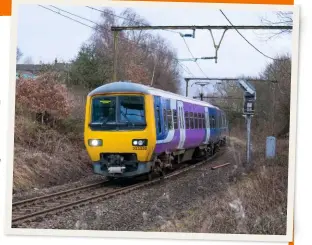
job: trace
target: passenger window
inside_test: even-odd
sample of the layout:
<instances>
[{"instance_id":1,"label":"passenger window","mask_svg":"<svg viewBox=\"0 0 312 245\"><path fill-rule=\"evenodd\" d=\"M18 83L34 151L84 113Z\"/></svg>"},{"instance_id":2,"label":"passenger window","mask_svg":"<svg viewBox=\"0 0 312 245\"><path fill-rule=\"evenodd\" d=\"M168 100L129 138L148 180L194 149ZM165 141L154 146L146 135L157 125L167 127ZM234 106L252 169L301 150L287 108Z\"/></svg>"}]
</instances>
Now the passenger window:
<instances>
[{"instance_id":1,"label":"passenger window","mask_svg":"<svg viewBox=\"0 0 312 245\"><path fill-rule=\"evenodd\" d=\"M211 116L211 122L212 128L215 128L215 120L214 116Z\"/></svg>"},{"instance_id":2,"label":"passenger window","mask_svg":"<svg viewBox=\"0 0 312 245\"><path fill-rule=\"evenodd\" d=\"M178 128L177 115L177 111L175 110L173 110L173 114L174 124L174 129L177 129Z\"/></svg>"},{"instance_id":3,"label":"passenger window","mask_svg":"<svg viewBox=\"0 0 312 245\"><path fill-rule=\"evenodd\" d=\"M206 124L206 128L210 128L211 127L210 118L209 114L207 112L206 117L207 117Z\"/></svg>"},{"instance_id":4,"label":"passenger window","mask_svg":"<svg viewBox=\"0 0 312 245\"><path fill-rule=\"evenodd\" d=\"M186 125L186 129L189 129L189 117L188 112L185 112L185 117Z\"/></svg>"},{"instance_id":5,"label":"passenger window","mask_svg":"<svg viewBox=\"0 0 312 245\"><path fill-rule=\"evenodd\" d=\"M166 125L168 125L168 129L170 130L173 129L172 115L172 111L171 110L167 110L167 120L168 124Z\"/></svg>"},{"instance_id":6,"label":"passenger window","mask_svg":"<svg viewBox=\"0 0 312 245\"><path fill-rule=\"evenodd\" d=\"M202 117L202 122L203 128L206 128L205 119L205 114L203 112Z\"/></svg>"},{"instance_id":7,"label":"passenger window","mask_svg":"<svg viewBox=\"0 0 312 245\"><path fill-rule=\"evenodd\" d=\"M190 112L190 128L193 129L194 127L194 123L193 112Z\"/></svg>"},{"instance_id":8,"label":"passenger window","mask_svg":"<svg viewBox=\"0 0 312 245\"><path fill-rule=\"evenodd\" d=\"M205 114L203 112L202 116L202 120L203 128L206 128L205 119Z\"/></svg>"},{"instance_id":9,"label":"passenger window","mask_svg":"<svg viewBox=\"0 0 312 245\"><path fill-rule=\"evenodd\" d=\"M201 120L200 115L200 113L198 113L197 116L197 126L200 130L201 126L199 125L201 125L200 120Z\"/></svg>"}]
</instances>

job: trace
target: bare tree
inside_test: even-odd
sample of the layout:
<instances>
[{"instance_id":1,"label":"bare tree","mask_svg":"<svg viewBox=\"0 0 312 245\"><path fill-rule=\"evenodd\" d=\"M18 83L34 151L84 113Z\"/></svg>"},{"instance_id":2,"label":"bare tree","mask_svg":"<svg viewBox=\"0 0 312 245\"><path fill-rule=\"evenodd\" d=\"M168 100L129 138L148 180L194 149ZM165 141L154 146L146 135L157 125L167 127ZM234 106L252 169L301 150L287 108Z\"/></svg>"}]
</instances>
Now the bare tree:
<instances>
[{"instance_id":1,"label":"bare tree","mask_svg":"<svg viewBox=\"0 0 312 245\"><path fill-rule=\"evenodd\" d=\"M262 17L261 20L263 24L273 25L277 25L292 26L293 24L293 12L291 11L279 11L275 13L275 15L277 20L271 20ZM289 32L291 30L285 30Z\"/></svg>"},{"instance_id":2,"label":"bare tree","mask_svg":"<svg viewBox=\"0 0 312 245\"><path fill-rule=\"evenodd\" d=\"M270 84L269 88L270 92L269 92L271 99L267 102L263 101L262 106L263 112L266 108L267 113L270 117L271 125L273 134L280 136L284 135L289 132L290 108L291 86L291 57L289 54L285 54L285 55L277 57L277 59L271 63L267 65L265 69L260 75L261 78L271 80L277 80L278 84ZM266 89L268 91L268 85ZM263 93L267 93L264 90Z\"/></svg>"},{"instance_id":3,"label":"bare tree","mask_svg":"<svg viewBox=\"0 0 312 245\"><path fill-rule=\"evenodd\" d=\"M179 92L180 72L178 68L177 55L175 51L167 41L159 36L146 31L134 31L123 31L118 33L117 60L117 76L118 80L128 80L146 85L150 85L153 78L153 85L151 86L174 92ZM113 70L114 45L113 40L113 32L109 29L114 26L148 25L148 22L131 9L127 9L117 16L113 9L105 8L101 15L101 19L87 45L80 50L79 58L74 63L74 67L78 73L75 77L82 83L93 80L92 86L106 83L111 81ZM91 75L84 67L92 64ZM80 64L80 67L75 68L75 64ZM157 60L161 61L156 64Z\"/></svg>"},{"instance_id":4,"label":"bare tree","mask_svg":"<svg viewBox=\"0 0 312 245\"><path fill-rule=\"evenodd\" d=\"M261 23L265 25L271 26L272 25L289 26L293 26L293 12L291 11L278 11L274 13L275 19L271 18L264 17L260 17ZM276 31L272 31L268 34L264 34L264 38L267 40L280 37L283 35L288 35L293 31L291 30L274 30Z\"/></svg>"},{"instance_id":5,"label":"bare tree","mask_svg":"<svg viewBox=\"0 0 312 245\"><path fill-rule=\"evenodd\" d=\"M275 57L275 60L267 64L264 70L257 77L264 80L276 80L278 83L265 82L251 82L256 89L257 94L257 98L255 106L255 115L253 123L256 132L261 132L261 135L265 134L268 135L283 136L289 132L290 107L291 85L291 58L289 54ZM223 91L223 97L221 93L216 94L221 98L208 100L212 103L227 111L228 118L232 127L240 127L244 126L244 120L241 115L243 107L243 92L236 82L230 82L226 81L216 85L219 87L217 91ZM247 77L241 77L251 81L257 78ZM207 96L217 96L211 94Z\"/></svg>"},{"instance_id":6,"label":"bare tree","mask_svg":"<svg viewBox=\"0 0 312 245\"><path fill-rule=\"evenodd\" d=\"M23 55L23 54L19 48L17 46L16 60L17 63Z\"/></svg>"}]
</instances>

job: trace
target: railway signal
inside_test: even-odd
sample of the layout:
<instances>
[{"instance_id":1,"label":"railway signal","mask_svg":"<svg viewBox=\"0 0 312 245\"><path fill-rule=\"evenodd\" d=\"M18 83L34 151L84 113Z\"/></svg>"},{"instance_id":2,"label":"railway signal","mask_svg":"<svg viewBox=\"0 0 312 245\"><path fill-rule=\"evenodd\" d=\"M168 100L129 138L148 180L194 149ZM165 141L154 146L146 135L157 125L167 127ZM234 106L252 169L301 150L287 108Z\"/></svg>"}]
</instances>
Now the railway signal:
<instances>
[{"instance_id":1,"label":"railway signal","mask_svg":"<svg viewBox=\"0 0 312 245\"><path fill-rule=\"evenodd\" d=\"M254 113L255 97L248 95L250 94L245 93L244 96L244 102L243 113L246 115L253 115Z\"/></svg>"},{"instance_id":2,"label":"railway signal","mask_svg":"<svg viewBox=\"0 0 312 245\"><path fill-rule=\"evenodd\" d=\"M209 84L209 81L213 80L218 81L228 82L231 81L236 81L240 87L244 90L244 98L243 96L244 102L243 110L243 115L246 119L247 133L247 153L246 160L248 165L250 164L251 160L251 138L250 134L251 130L251 119L253 116L255 111L256 91L255 87L248 81L259 82L269 82L276 83L278 82L274 80L254 79L250 79L228 78L203 78L196 77L192 78L185 78L186 84L186 97L188 93L188 86L190 81L193 80L201 80L203 81L208 80L207 82L195 83L192 85L197 84L203 86L203 84ZM208 97L204 97L201 92L200 97L200 99L203 100L203 98L210 98ZM230 99L239 99L237 98L236 98L228 97ZM226 99L227 97L219 97ZM194 96L193 98L199 98L195 96Z\"/></svg>"},{"instance_id":3,"label":"railway signal","mask_svg":"<svg viewBox=\"0 0 312 245\"><path fill-rule=\"evenodd\" d=\"M256 91L253 85L252 85L248 82L245 80L239 80L238 82L241 88L245 91L244 94L244 104L243 111L244 115L253 115L254 113L254 108L256 97Z\"/></svg>"},{"instance_id":4,"label":"railway signal","mask_svg":"<svg viewBox=\"0 0 312 245\"><path fill-rule=\"evenodd\" d=\"M256 91L254 87L248 82L245 80L241 79L237 81L239 82L238 83L243 90L245 91L244 94L244 105L243 112L246 119L247 129L247 154L246 158L248 166L250 164L251 152L251 139L250 135L251 127L251 119L254 114L254 106L256 98Z\"/></svg>"}]
</instances>

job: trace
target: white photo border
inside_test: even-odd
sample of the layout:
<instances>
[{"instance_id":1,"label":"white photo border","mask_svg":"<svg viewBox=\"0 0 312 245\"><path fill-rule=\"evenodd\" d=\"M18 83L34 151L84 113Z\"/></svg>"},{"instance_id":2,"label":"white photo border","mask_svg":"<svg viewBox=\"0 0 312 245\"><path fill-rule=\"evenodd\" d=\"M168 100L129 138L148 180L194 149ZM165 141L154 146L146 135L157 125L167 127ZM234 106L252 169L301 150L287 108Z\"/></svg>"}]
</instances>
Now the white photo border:
<instances>
[{"instance_id":1,"label":"white photo border","mask_svg":"<svg viewBox=\"0 0 312 245\"><path fill-rule=\"evenodd\" d=\"M7 152L6 199L6 212L5 233L9 235L25 235L48 236L95 237L123 238L162 239L204 240L243 241L261 241L284 242L290 242L293 238L294 216L294 199L295 177L296 148L297 130L297 105L298 83L299 47L299 6L295 5L230 4L209 3L153 2L130 1L80 0L73 1L50 0L12 0L11 38L10 59L10 71L9 104L11 105L8 111L8 123L9 127L7 137ZM133 7L139 5L145 5L152 8L157 7L173 8L178 5L189 8L193 6L203 5L203 7L228 9L235 10L257 10L286 11L293 11L292 50L291 91L290 118L289 145L288 191L287 206L287 230L286 235L262 235L240 234L224 234L160 232L101 231L99 230L73 230L39 229L33 229L11 228L12 204L13 170L14 148L15 103L16 69L17 26L18 10L18 6L22 4L39 4L44 5L48 4L71 5L91 5L115 7Z\"/></svg>"}]
</instances>

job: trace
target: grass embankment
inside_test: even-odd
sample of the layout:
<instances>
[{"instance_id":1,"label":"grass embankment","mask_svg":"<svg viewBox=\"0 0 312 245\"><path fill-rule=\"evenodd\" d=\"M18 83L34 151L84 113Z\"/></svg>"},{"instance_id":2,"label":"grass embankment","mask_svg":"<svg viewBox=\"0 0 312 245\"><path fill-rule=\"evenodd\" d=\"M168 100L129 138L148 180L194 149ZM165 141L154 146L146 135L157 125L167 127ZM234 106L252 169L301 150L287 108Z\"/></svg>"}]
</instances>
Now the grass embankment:
<instances>
[{"instance_id":1,"label":"grass embankment","mask_svg":"<svg viewBox=\"0 0 312 245\"><path fill-rule=\"evenodd\" d=\"M70 114L66 119L60 120L52 127L48 125L36 121L31 112L16 100L15 130L14 159L14 168L13 191L18 192L36 188L42 188L67 183L72 181L76 181L88 175L92 174L90 162L83 143L83 124L84 102L85 94L76 92L75 94L71 93L75 102Z\"/></svg>"},{"instance_id":2,"label":"grass embankment","mask_svg":"<svg viewBox=\"0 0 312 245\"><path fill-rule=\"evenodd\" d=\"M253 158L254 168L250 171L237 171L231 180L221 180L225 186L224 191L214 194L197 203L191 209L186 211L186 215L180 220L171 220L161 227L156 228L157 231L183 232L218 233L263 234L269 234L282 235L286 234L287 206L288 166L288 139L281 139L277 140L277 157L273 160L265 160L265 142L254 137ZM229 147L233 155L233 160L236 165L241 166L245 156L244 148L245 144L241 137L237 138L233 136Z\"/></svg>"}]
</instances>

